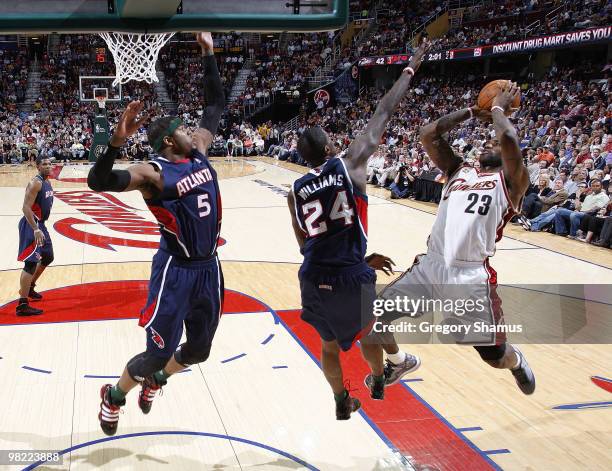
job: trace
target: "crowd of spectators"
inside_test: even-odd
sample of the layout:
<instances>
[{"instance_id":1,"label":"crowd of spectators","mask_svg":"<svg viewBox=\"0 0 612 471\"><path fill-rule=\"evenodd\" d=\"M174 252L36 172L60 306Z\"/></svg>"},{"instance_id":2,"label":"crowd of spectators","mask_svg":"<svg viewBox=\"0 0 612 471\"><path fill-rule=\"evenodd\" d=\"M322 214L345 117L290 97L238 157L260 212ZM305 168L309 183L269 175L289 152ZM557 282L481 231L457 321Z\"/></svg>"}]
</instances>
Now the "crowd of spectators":
<instances>
[{"instance_id":1,"label":"crowd of spectators","mask_svg":"<svg viewBox=\"0 0 612 471\"><path fill-rule=\"evenodd\" d=\"M28 72L27 55L24 50L18 49L0 49L0 112L4 111L15 112L17 109L17 103L24 100L26 91Z\"/></svg>"},{"instance_id":2,"label":"crowd of spectators","mask_svg":"<svg viewBox=\"0 0 612 471\"><path fill-rule=\"evenodd\" d=\"M159 64L165 75L167 88L170 99L178 103L180 115L187 119L191 116L201 116L204 102L203 89L203 80L204 74L201 57L201 49L191 36L180 35L178 41L174 41L160 51L160 60ZM246 51L246 42L240 35L232 34L224 34L214 38L218 66L226 97L230 94L231 88L237 73L244 63Z\"/></svg>"},{"instance_id":3,"label":"crowd of spectators","mask_svg":"<svg viewBox=\"0 0 612 471\"><path fill-rule=\"evenodd\" d=\"M465 9L463 16L463 21L474 21L507 17L512 16L523 16L527 13L540 10L546 10L555 7L564 0L488 0L490 1L476 2Z\"/></svg>"},{"instance_id":4,"label":"crowd of spectators","mask_svg":"<svg viewBox=\"0 0 612 471\"><path fill-rule=\"evenodd\" d=\"M545 2L541 6L534 0L523 3L519 2L512 7L505 2L498 4L499 8L484 9L480 12L487 18L504 18L503 20L484 24L480 23L474 24L465 21L456 28L452 28L442 37L435 40L433 51L439 51L468 46L479 46L496 43L500 43L523 39L527 36L541 36L605 25L609 25L612 20L612 3L605 0L582 0L577 2L566 0L561 0ZM523 13L540 8L545 12L550 11L559 7L562 9L549 17L543 16L538 27L526 33L527 20Z\"/></svg>"},{"instance_id":5,"label":"crowd of spectators","mask_svg":"<svg viewBox=\"0 0 612 471\"><path fill-rule=\"evenodd\" d=\"M79 95L79 76L114 76L114 64L109 56L103 63L95 60L95 49L105 45L97 35L78 35L62 35L54 52L45 54L39 59L40 69L40 94L35 99L31 112L18 112L15 103L24 92L15 93L7 86L7 92L16 96L17 100L1 98L0 113L0 163L19 163L31 159L32 155L46 155L60 161L65 161L85 158L91 144L93 104L81 102ZM111 126L117 121L124 104L135 99L143 101L150 115L154 116L161 113L161 108L157 100L152 86L142 82L130 82L122 88L123 102L120 106L111 103L107 103L107 113ZM9 66L20 73L19 87L25 89L28 66L26 61L27 55L22 53L16 57L11 57ZM129 144L145 143L146 139L144 132L139 132ZM11 77L3 71L2 78ZM3 87L0 94L4 93Z\"/></svg>"},{"instance_id":6,"label":"crowd of spectators","mask_svg":"<svg viewBox=\"0 0 612 471\"><path fill-rule=\"evenodd\" d=\"M397 0L384 0L379 7L376 32L357 48L357 56L372 56L397 53L406 51L413 31L428 19L435 16L442 11L443 7L447 2L442 0L428 0L424 1L412 0L407 1Z\"/></svg>"},{"instance_id":7,"label":"crowd of spectators","mask_svg":"<svg viewBox=\"0 0 612 471\"><path fill-rule=\"evenodd\" d=\"M605 228L601 220L611 214L608 196L612 155L610 81L606 75L599 81L586 80L589 67L551 68L547 78L523 80L523 105L514 118L531 183L517 222L530 231L547 230L594 243ZM215 37L219 67L227 95L249 52L253 71L246 78L245 90L222 120L211 149L212 155L243 156L269 155L280 160L304 164L296 148L299 136L308 126L319 125L327 129L341 152L360 133L373 113L382 92L372 89L363 92L355 102L303 113L296 129L285 129L277 123L269 122L255 126L243 120L239 109L263 102L282 90L303 93L306 81L332 51L334 33L316 33L287 36L281 51L278 36L263 40L256 51L249 47L241 35L231 34ZM30 114L17 114L16 103L24 99L28 69L25 55L3 50L0 58L2 87L0 91L0 162L21 162L40 152L61 160L84 158L89 148L91 135L91 105L79 102L78 83L79 75L113 75L113 63L92 61L92 51L103 44L96 35L62 36L56 52L41 58L41 92ZM429 159L419 141L419 127L451 111L472 104L485 79L468 74L460 77L420 76L390 122L378 151L368 160L368 182L389 190L391 198L435 199L435 195L419 192L420 182L443 183L445 177ZM169 97L179 104L178 113L188 125L197 125L204 105L200 52L195 42L179 37L160 53L160 67L164 70ZM401 0L380 1L377 31L358 48L350 47L346 52L348 62L356 56L395 52L403 47L414 28L442 8L443 1L410 2L410 8ZM458 29L438 42L438 48L511 40L522 33L524 21L494 22L487 27ZM611 6L598 0L585 0L569 5L555 20L546 24L547 32L592 26L609 20ZM491 126L473 119L454 129L448 137L455 153L476 167L481 147L493 134ZM472 10L470 20L479 19L478 15L521 16L526 12L556 6L555 2L528 1L489 2L492 6L480 13ZM123 88L124 99L141 99L153 117L161 111L153 87L134 81ZM150 153L144 132L138 133L126 146L125 154L131 158L146 159ZM350 3L366 17L374 2L364 1ZM122 106L107 107L112 126Z\"/></svg>"},{"instance_id":8,"label":"crowd of spectators","mask_svg":"<svg viewBox=\"0 0 612 471\"><path fill-rule=\"evenodd\" d=\"M547 231L603 246L610 246L610 235L604 229L604 222L609 218L612 207L609 197L612 162L612 106L610 102L612 79L607 78L588 82L582 75L588 67L579 63L574 69L553 67L547 77L537 82L523 82L523 107L513 116L531 183L524 201L521 216L515 221L531 231ZM447 113L473 104L484 81L471 76L449 79L422 76L410 90L391 120L378 150L369 158L367 173L369 183L388 189L390 198L411 198L437 202L440 193L422 192L422 181L443 183L445 177L429 159L419 141L419 127ZM304 164L295 150L299 134L308 126L319 125L326 129L341 152L363 128L373 113L382 92L371 91L361 95L355 103L318 110L302 119L296 131L280 131L280 143L266 150L268 154L283 160ZM480 152L485 142L494 137L492 125L471 119L451 131L448 139L455 153L468 163L478 167Z\"/></svg>"},{"instance_id":9,"label":"crowd of spectators","mask_svg":"<svg viewBox=\"0 0 612 471\"><path fill-rule=\"evenodd\" d=\"M522 39L526 36L540 36L600 26L609 25L612 20L612 4L606 0L582 0L578 1L562 0L513 0L509 1L492 1L477 3L467 8L464 12L461 24L449 30L444 36L435 39L432 52L461 47L476 46ZM343 53L349 58L399 53L409 51L411 47L409 42L415 29L427 20L434 18L445 8L447 2L442 0L414 1L410 2L387 0L380 3L377 24L377 30L360 45L350 44ZM539 13L541 20L536 29L527 32L526 28L530 23L527 14ZM555 14L545 15L555 9Z\"/></svg>"},{"instance_id":10,"label":"crowd of spectators","mask_svg":"<svg viewBox=\"0 0 612 471\"><path fill-rule=\"evenodd\" d=\"M298 98L304 93L307 79L317 67L321 65L326 56L331 50L329 46L334 33L308 33L298 35L287 42L282 51L278 40L268 40L261 43L259 48L255 51L250 74L246 78L245 89L232 106L238 110L247 107L252 110L271 101L281 92Z\"/></svg>"}]
</instances>

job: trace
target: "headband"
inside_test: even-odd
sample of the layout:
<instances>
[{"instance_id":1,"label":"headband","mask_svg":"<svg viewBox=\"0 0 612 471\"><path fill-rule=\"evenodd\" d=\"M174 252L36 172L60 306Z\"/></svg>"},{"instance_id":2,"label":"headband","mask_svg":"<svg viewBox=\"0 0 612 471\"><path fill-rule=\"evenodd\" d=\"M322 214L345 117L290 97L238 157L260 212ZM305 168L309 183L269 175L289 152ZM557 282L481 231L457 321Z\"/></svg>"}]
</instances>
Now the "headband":
<instances>
[{"instance_id":1,"label":"headband","mask_svg":"<svg viewBox=\"0 0 612 471\"><path fill-rule=\"evenodd\" d=\"M157 152L161 149L164 138L173 134L177 128L183 124L181 119L177 117L172 120L169 124L167 128L163 131L153 143L151 143L151 147Z\"/></svg>"}]
</instances>

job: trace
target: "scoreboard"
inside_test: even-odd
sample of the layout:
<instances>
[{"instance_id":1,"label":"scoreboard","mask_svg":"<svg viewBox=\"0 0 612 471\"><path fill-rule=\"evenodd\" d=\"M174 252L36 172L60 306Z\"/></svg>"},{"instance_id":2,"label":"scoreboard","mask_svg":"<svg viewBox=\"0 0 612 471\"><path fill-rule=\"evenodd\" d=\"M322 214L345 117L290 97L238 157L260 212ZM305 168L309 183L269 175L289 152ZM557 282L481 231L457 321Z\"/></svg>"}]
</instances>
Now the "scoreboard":
<instances>
[{"instance_id":1,"label":"scoreboard","mask_svg":"<svg viewBox=\"0 0 612 471\"><path fill-rule=\"evenodd\" d=\"M95 52L96 62L102 63L106 62L106 48L102 47L98 47L100 48L95 48Z\"/></svg>"},{"instance_id":2,"label":"scoreboard","mask_svg":"<svg viewBox=\"0 0 612 471\"><path fill-rule=\"evenodd\" d=\"M550 49L605 42L609 42L612 37L612 26L603 26L605 27L594 28L577 31L546 36L529 38L503 43L464 48L460 48L427 53L424 59L425 62L444 61L497 56L505 54ZM404 65L408 63L411 56L407 54L396 54L377 57L364 57L359 60L359 66L364 67L387 65Z\"/></svg>"}]
</instances>

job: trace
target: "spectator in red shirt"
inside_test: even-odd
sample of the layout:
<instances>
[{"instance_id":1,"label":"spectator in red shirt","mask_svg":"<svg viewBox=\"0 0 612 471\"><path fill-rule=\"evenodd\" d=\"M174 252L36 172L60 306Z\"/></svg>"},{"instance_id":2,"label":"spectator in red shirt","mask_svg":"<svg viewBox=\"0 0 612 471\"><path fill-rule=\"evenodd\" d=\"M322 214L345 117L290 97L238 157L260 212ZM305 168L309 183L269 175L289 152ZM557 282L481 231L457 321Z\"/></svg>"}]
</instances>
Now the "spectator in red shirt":
<instances>
[{"instance_id":1,"label":"spectator in red shirt","mask_svg":"<svg viewBox=\"0 0 612 471\"><path fill-rule=\"evenodd\" d=\"M588 145L583 145L585 146L582 146L579 153L576 158L576 164L580 164L584 162L586 160L591 159L591 156Z\"/></svg>"},{"instance_id":2,"label":"spectator in red shirt","mask_svg":"<svg viewBox=\"0 0 612 471\"><path fill-rule=\"evenodd\" d=\"M538 149L538 153L536 156L536 161L542 161L542 160L547 162L547 166L549 166L553 163L555 159L554 155L550 152L549 147L550 146L546 145L543 150L540 148Z\"/></svg>"}]
</instances>

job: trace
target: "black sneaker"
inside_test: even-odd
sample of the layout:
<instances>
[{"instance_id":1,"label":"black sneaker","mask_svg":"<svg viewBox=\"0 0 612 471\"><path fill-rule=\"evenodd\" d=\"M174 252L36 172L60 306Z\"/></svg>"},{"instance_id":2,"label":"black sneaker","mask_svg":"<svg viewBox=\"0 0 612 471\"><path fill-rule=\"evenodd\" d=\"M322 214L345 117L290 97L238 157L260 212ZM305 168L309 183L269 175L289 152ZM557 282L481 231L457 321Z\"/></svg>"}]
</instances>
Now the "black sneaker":
<instances>
[{"instance_id":1,"label":"black sneaker","mask_svg":"<svg viewBox=\"0 0 612 471\"><path fill-rule=\"evenodd\" d=\"M35 301L39 301L39 300L43 299L43 296L34 290L35 286L34 283L32 286L31 284L30 290L28 296L31 299Z\"/></svg>"},{"instance_id":2,"label":"black sneaker","mask_svg":"<svg viewBox=\"0 0 612 471\"><path fill-rule=\"evenodd\" d=\"M517 347L513 346L516 353L519 356L520 362L519 366L514 369L510 369L515 379L518 386L523 393L527 395L533 394L535 390L536 384L535 377L524 356Z\"/></svg>"},{"instance_id":3,"label":"black sneaker","mask_svg":"<svg viewBox=\"0 0 612 471\"><path fill-rule=\"evenodd\" d=\"M395 364L388 359L386 359L384 373L385 371L386 386L390 386L399 382L402 377L417 370L421 364L421 359L417 356L406 353L406 357L404 361L398 364Z\"/></svg>"},{"instance_id":4,"label":"black sneaker","mask_svg":"<svg viewBox=\"0 0 612 471\"><path fill-rule=\"evenodd\" d=\"M43 313L43 310L35 308L26 303L22 303L24 304L19 304L16 308L16 315L22 317L39 315Z\"/></svg>"},{"instance_id":5,"label":"black sneaker","mask_svg":"<svg viewBox=\"0 0 612 471\"><path fill-rule=\"evenodd\" d=\"M125 405L126 402L124 398L120 403L112 403L110 392L112 385L110 384L106 384L101 388L100 395L101 399L100 410L98 417L100 422L100 427L105 434L109 436L115 435L118 426L120 407Z\"/></svg>"},{"instance_id":6,"label":"black sneaker","mask_svg":"<svg viewBox=\"0 0 612 471\"><path fill-rule=\"evenodd\" d=\"M360 401L356 398L350 396L348 392L344 400L336 401L336 420L349 420L351 413L356 411L360 409L361 405Z\"/></svg>"},{"instance_id":7,"label":"black sneaker","mask_svg":"<svg viewBox=\"0 0 612 471\"><path fill-rule=\"evenodd\" d=\"M384 393L386 378L384 374L381 379L377 381L371 373L365 377L364 382L366 386L370 391L370 395L372 399L377 400L384 400Z\"/></svg>"},{"instance_id":8,"label":"black sneaker","mask_svg":"<svg viewBox=\"0 0 612 471\"><path fill-rule=\"evenodd\" d=\"M138 405L141 410L144 414L148 414L151 410L153 401L158 391L162 391L163 395L162 387L168 384L166 380L160 383L156 380L154 376L149 376L142 382L142 386L138 398Z\"/></svg>"}]
</instances>

